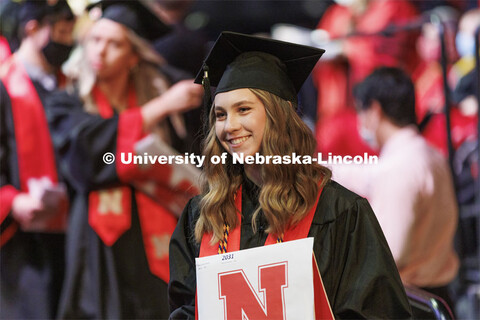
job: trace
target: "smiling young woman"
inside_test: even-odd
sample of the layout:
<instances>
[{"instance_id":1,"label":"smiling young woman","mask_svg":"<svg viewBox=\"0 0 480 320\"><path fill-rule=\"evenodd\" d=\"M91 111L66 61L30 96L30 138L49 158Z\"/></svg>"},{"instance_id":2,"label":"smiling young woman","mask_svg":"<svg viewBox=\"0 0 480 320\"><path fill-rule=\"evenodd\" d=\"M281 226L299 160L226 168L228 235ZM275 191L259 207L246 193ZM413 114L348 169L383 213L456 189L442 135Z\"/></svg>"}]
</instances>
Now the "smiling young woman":
<instances>
[{"instance_id":1,"label":"smiling young woman","mask_svg":"<svg viewBox=\"0 0 480 320\"><path fill-rule=\"evenodd\" d=\"M206 161L204 168L204 182L202 194L189 201L170 240L170 272L169 297L172 319L193 319L196 309L196 284L195 261L196 257L262 246L274 239L280 242L298 239L306 236L314 238L314 253L334 318L411 318L411 311L395 264L374 214L368 202L330 179L330 170L318 164L238 164L233 161L236 152L246 155L279 156L295 154L313 156L315 149L315 140L311 132L296 113L298 91L322 54L324 50L252 36L223 32L205 61L204 71L197 78L195 82L216 87L213 106L206 106L208 116L203 151L207 159L228 152L225 164L216 164ZM305 230L305 235L292 235L298 226Z\"/></svg>"},{"instance_id":2,"label":"smiling young woman","mask_svg":"<svg viewBox=\"0 0 480 320\"><path fill-rule=\"evenodd\" d=\"M315 164L289 165L267 164L263 165L253 164L234 167L230 156L225 167L206 162L204 169L209 188L201 202L202 211L196 227L196 237L199 242L204 232L213 231L215 241L219 241L223 235L224 219L231 229L237 225L233 196L245 177L261 187L259 195L260 205L252 218L254 226L261 207L269 225L266 231L276 234L281 234L290 221L294 224L302 219L315 202L320 188L328 182L331 174L328 168ZM217 94L210 115L211 129L205 142L204 154L209 158L226 151L230 154L243 152L244 156L260 153L265 156L270 155L282 155L295 153L305 155L313 155L315 148L315 142L311 132L296 113L294 105L264 90L243 88ZM230 180L227 189L219 182ZM220 216L221 220L215 223Z\"/></svg>"}]
</instances>

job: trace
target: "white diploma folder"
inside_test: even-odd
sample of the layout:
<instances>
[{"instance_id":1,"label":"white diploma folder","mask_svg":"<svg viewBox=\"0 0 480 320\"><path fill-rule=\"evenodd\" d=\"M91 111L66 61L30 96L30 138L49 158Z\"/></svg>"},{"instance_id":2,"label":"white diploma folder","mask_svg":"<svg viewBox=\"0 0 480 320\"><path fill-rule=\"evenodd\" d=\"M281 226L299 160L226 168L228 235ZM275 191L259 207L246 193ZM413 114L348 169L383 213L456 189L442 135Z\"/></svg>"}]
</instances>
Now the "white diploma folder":
<instances>
[{"instance_id":1,"label":"white diploma folder","mask_svg":"<svg viewBox=\"0 0 480 320\"><path fill-rule=\"evenodd\" d=\"M312 264L313 244L313 237L222 254L196 258L197 292L197 303L198 319L203 320L280 319L291 320L295 319L308 320L315 320L314 293L314 268Z\"/></svg>"}]
</instances>

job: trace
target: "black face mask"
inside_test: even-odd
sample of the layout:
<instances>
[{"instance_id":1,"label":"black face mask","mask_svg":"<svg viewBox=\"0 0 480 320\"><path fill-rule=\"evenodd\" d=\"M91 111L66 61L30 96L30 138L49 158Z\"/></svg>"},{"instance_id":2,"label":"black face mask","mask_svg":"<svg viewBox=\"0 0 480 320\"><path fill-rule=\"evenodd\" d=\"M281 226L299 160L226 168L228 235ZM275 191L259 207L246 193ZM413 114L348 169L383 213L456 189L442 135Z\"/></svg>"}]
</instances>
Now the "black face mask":
<instances>
[{"instance_id":1,"label":"black face mask","mask_svg":"<svg viewBox=\"0 0 480 320\"><path fill-rule=\"evenodd\" d=\"M68 58L71 51L73 47L49 40L48 44L41 50L46 59L49 64L55 67L60 67Z\"/></svg>"}]
</instances>

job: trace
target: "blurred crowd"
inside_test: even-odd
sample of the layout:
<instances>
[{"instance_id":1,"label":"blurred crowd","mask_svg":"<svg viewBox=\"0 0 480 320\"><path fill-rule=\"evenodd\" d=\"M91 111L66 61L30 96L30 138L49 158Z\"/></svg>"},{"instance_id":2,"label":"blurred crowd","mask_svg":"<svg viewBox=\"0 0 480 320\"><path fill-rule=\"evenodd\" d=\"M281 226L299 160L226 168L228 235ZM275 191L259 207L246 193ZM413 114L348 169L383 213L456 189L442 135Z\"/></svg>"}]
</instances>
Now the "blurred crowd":
<instances>
[{"instance_id":1,"label":"blurred crowd","mask_svg":"<svg viewBox=\"0 0 480 320\"><path fill-rule=\"evenodd\" d=\"M407 0L345 0L247 1L173 0L127 1L4 0L0 4L0 118L1 318L165 318L169 316L167 290L169 277L168 242L187 199L198 193L200 170L178 165L153 166L116 163L109 166L103 155L110 154L119 157L122 152L161 154L201 153L203 88L193 83L211 46L221 31L242 32L317 47L327 50L300 91L298 113L315 134L318 153L338 155L379 155L379 167L333 165L333 178L370 201L385 234L404 284L421 288L445 299L458 318L480 318L480 209L478 121L479 108L478 33L480 29L480 1L470 0L411 1Z\"/></svg>"}]
</instances>

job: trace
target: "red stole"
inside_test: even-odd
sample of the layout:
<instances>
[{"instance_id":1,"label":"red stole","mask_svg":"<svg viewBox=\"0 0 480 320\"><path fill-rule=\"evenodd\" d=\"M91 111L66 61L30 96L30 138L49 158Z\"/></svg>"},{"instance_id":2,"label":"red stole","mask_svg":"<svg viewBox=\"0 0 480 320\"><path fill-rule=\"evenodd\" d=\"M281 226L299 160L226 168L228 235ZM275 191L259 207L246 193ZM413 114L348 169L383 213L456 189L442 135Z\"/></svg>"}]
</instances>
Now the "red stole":
<instances>
[{"instance_id":1,"label":"red stole","mask_svg":"<svg viewBox=\"0 0 480 320\"><path fill-rule=\"evenodd\" d=\"M5 63L12 53L11 52L10 46L6 38L5 37L0 35L0 62L1 64Z\"/></svg>"},{"instance_id":2,"label":"red stole","mask_svg":"<svg viewBox=\"0 0 480 320\"><path fill-rule=\"evenodd\" d=\"M314 273L314 289L315 311L316 319L334 319L326 293L324 288L322 279L313 252L312 255L312 262ZM289 241L306 238L311 226L322 190L320 189L314 206L310 210L306 216L296 225L286 230L283 236L283 241ZM236 251L240 250L240 244L242 201L242 185L236 192L235 203L237 218L237 226L229 232L228 243L228 252ZM213 234L204 234L201 244L199 257L213 255L218 253L218 244L210 245ZM264 245L277 244L277 237L271 234L269 234ZM196 319L198 319L197 308L196 310Z\"/></svg>"},{"instance_id":3,"label":"red stole","mask_svg":"<svg viewBox=\"0 0 480 320\"><path fill-rule=\"evenodd\" d=\"M17 59L14 54L4 65L2 71L2 80L8 93L10 98L13 118L17 153L20 184L20 190L23 192L28 192L28 180L46 177L54 184L58 182L54 151L46 118L44 108L35 88L22 64ZM55 216L50 221L45 231L64 231L66 224L67 207L62 207ZM11 207L11 202L14 198L9 196L7 201L1 203L3 207L8 207L7 215ZM2 222L6 216L2 207ZM2 192L8 190L2 187ZM12 194L9 190L9 195Z\"/></svg>"},{"instance_id":4,"label":"red stole","mask_svg":"<svg viewBox=\"0 0 480 320\"><path fill-rule=\"evenodd\" d=\"M169 264L168 249L169 241L177 222L176 218L167 210L140 191L135 190L133 195L136 201L145 251L151 272L166 282L169 282ZM107 246L112 246L124 232L131 228L132 199L132 187L126 184L119 187L89 192L89 223L92 228ZM139 121L128 123L120 119L118 128L117 141L117 148L126 141L133 145L134 141L128 137L133 136L132 132L141 131ZM104 118L111 118L114 114L113 110L105 96L95 87L92 94L98 108L100 116ZM135 92L132 87L128 94L128 109L121 116L129 112L134 115L139 109L136 103ZM128 183L124 175L118 170L121 162L117 151L117 173L122 182ZM129 126L129 130L123 130L125 125Z\"/></svg>"},{"instance_id":5,"label":"red stole","mask_svg":"<svg viewBox=\"0 0 480 320\"><path fill-rule=\"evenodd\" d=\"M19 192L16 188L11 185L6 185L0 188L0 223L3 223L6 218L11 210L13 200ZM6 227L0 236L0 248L11 239L16 232L18 228L18 224L14 221Z\"/></svg>"}]
</instances>

